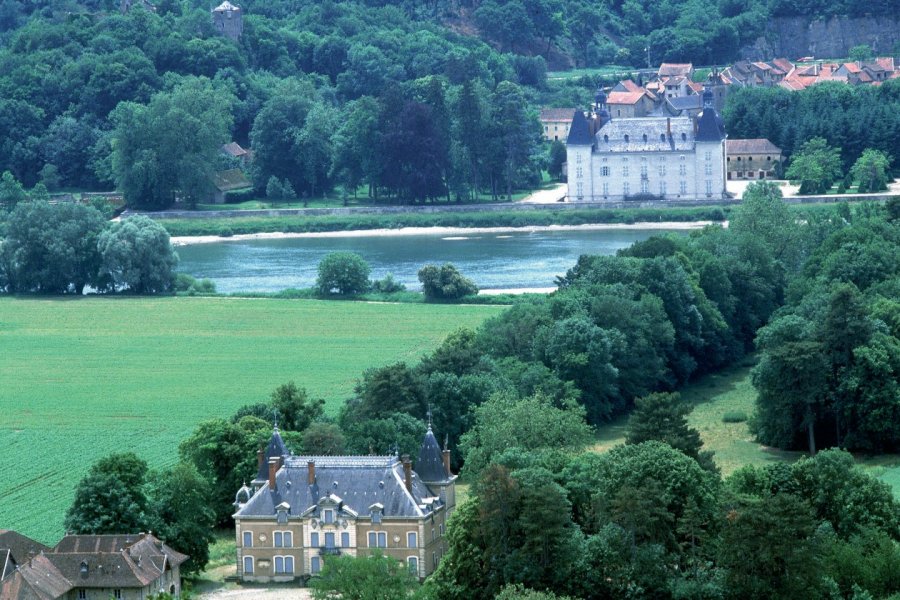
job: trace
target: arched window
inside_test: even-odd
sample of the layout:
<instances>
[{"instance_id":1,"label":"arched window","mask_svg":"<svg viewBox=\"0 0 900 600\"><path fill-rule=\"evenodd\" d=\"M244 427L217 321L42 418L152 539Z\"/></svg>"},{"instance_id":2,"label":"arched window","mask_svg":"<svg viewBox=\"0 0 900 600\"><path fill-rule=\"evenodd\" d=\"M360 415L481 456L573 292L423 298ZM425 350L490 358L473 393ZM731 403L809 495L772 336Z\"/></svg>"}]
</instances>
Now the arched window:
<instances>
[{"instance_id":1,"label":"arched window","mask_svg":"<svg viewBox=\"0 0 900 600\"><path fill-rule=\"evenodd\" d=\"M244 574L254 574L254 562L253 557L249 556L245 556L243 559L243 570Z\"/></svg>"},{"instance_id":2,"label":"arched window","mask_svg":"<svg viewBox=\"0 0 900 600\"><path fill-rule=\"evenodd\" d=\"M410 556L407 560L408 564L408 568L410 573L418 577L418 558L414 556Z\"/></svg>"}]
</instances>

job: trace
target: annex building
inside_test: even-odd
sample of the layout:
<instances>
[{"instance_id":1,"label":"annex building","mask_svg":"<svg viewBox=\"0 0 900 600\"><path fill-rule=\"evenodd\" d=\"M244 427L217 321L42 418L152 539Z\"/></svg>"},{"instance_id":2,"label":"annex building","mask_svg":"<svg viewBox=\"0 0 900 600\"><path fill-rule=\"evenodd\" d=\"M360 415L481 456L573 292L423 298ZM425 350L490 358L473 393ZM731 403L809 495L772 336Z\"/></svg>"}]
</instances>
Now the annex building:
<instances>
[{"instance_id":1,"label":"annex building","mask_svg":"<svg viewBox=\"0 0 900 600\"><path fill-rule=\"evenodd\" d=\"M723 124L714 107L713 93L708 90L703 92L703 110L696 116L619 118L611 117L607 105L607 96L601 92L597 94L593 111L587 116L580 110L575 111L567 142L568 199L573 202L670 201L721 199L726 197L726 136Z\"/></svg>"},{"instance_id":2,"label":"annex building","mask_svg":"<svg viewBox=\"0 0 900 600\"><path fill-rule=\"evenodd\" d=\"M235 530L237 549L237 575L244 582L284 582L307 578L321 571L326 555L362 556L376 551L402 562L420 579L433 572L447 548L444 538L446 521L455 506L455 475L451 474L449 449L441 450L430 426L423 440L415 469L407 456L294 456L289 453L276 427L265 451L259 452L257 477L250 486L241 487L235 499Z\"/></svg>"},{"instance_id":3,"label":"annex building","mask_svg":"<svg viewBox=\"0 0 900 600\"><path fill-rule=\"evenodd\" d=\"M0 600L143 600L154 594L167 593L176 598L180 597L181 591L180 567L189 557L174 550L149 533L129 535L67 535L52 549L13 532L0 531L0 544L9 548L0 548L0 559L5 562L0 588Z\"/></svg>"}]
</instances>

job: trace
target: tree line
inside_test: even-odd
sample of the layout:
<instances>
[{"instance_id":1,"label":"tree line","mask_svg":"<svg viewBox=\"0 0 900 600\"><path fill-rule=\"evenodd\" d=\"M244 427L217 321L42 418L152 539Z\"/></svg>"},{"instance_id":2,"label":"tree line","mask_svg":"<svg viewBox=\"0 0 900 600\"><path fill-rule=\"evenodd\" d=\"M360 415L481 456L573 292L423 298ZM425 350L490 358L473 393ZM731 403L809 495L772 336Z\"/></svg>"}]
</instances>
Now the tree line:
<instances>
[{"instance_id":1,"label":"tree line","mask_svg":"<svg viewBox=\"0 0 900 600\"><path fill-rule=\"evenodd\" d=\"M44 200L26 200L19 201L7 217L0 240L0 293L81 294L87 289L100 293L123 292L139 294L151 294L171 291L175 283L175 268L178 258L171 245L169 235L161 225L143 215L112 222L96 208L78 203L51 204ZM0 195L7 180L8 171L0 183Z\"/></svg>"},{"instance_id":2,"label":"tree line","mask_svg":"<svg viewBox=\"0 0 900 600\"><path fill-rule=\"evenodd\" d=\"M119 186L130 204L147 208L166 207L177 198L193 204L207 199L211 191L210 173L237 165L217 151L221 145L234 139L256 151L251 174L257 194L263 194L274 177L273 193L280 196L289 188L299 197L317 196L339 186L350 196L362 185L375 197L416 201L506 194L540 178L539 125L523 85L535 77L519 73L513 56L501 54L474 38L465 37L392 6L370 6L360 2L245 3L245 28L239 44L216 34L205 3L159 2L155 13L137 7L121 15L110 2L75 2L63 0L33 3L3 2L5 31L0 36L0 170L8 171L28 189L40 182L49 190Z\"/></svg>"}]
</instances>

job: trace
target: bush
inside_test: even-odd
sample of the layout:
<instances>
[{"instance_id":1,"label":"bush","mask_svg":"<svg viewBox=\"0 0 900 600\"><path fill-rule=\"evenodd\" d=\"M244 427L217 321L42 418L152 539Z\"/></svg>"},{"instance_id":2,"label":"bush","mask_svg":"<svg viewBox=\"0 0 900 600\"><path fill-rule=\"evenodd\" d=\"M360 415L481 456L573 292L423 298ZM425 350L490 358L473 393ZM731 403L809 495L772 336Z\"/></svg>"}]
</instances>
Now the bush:
<instances>
[{"instance_id":1,"label":"bush","mask_svg":"<svg viewBox=\"0 0 900 600\"><path fill-rule=\"evenodd\" d=\"M370 285L369 279L370 267L359 254L348 252L332 252L325 256L319 264L316 286L321 295L335 295L346 296L359 294L367 291Z\"/></svg>"},{"instance_id":2,"label":"bush","mask_svg":"<svg viewBox=\"0 0 900 600\"><path fill-rule=\"evenodd\" d=\"M387 294L406 291L406 286L400 282L396 281L393 277L393 275L389 273L383 279L374 281L372 283L372 291L378 293L383 293Z\"/></svg>"},{"instance_id":3,"label":"bush","mask_svg":"<svg viewBox=\"0 0 900 600\"><path fill-rule=\"evenodd\" d=\"M418 278L422 284L426 300L453 300L478 293L478 287L471 280L465 277L452 264L448 263L440 267L433 265L425 265L418 273Z\"/></svg>"},{"instance_id":4,"label":"bush","mask_svg":"<svg viewBox=\"0 0 900 600\"><path fill-rule=\"evenodd\" d=\"M727 411L722 418L723 423L739 423L747 421L747 416L745 412L741 411Z\"/></svg>"}]
</instances>

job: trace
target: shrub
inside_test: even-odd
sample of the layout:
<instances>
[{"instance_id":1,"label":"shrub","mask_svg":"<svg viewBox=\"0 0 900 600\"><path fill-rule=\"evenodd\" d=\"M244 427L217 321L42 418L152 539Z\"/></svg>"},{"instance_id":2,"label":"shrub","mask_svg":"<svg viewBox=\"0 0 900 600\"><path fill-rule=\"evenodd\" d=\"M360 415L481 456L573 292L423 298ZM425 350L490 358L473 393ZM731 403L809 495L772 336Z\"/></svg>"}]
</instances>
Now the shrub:
<instances>
[{"instance_id":1,"label":"shrub","mask_svg":"<svg viewBox=\"0 0 900 600\"><path fill-rule=\"evenodd\" d=\"M372 283L372 291L379 293L384 293L388 294L392 293L401 292L406 290L406 286L400 282L396 281L393 277L393 275L389 273L383 279L374 281Z\"/></svg>"},{"instance_id":2,"label":"shrub","mask_svg":"<svg viewBox=\"0 0 900 600\"><path fill-rule=\"evenodd\" d=\"M461 298L465 296L477 294L479 288L471 280L465 277L452 264L448 263L440 267L433 265L425 265L418 273L418 278L422 284L426 300L451 300Z\"/></svg>"},{"instance_id":3,"label":"shrub","mask_svg":"<svg viewBox=\"0 0 900 600\"><path fill-rule=\"evenodd\" d=\"M745 412L741 411L728 411L723 415L722 419L724 423L739 423L747 421L747 416Z\"/></svg>"},{"instance_id":4,"label":"shrub","mask_svg":"<svg viewBox=\"0 0 900 600\"><path fill-rule=\"evenodd\" d=\"M352 252L332 252L325 256L319 264L316 286L321 295L335 295L346 296L359 294L368 290L370 284L369 279L370 267L360 255Z\"/></svg>"},{"instance_id":5,"label":"shrub","mask_svg":"<svg viewBox=\"0 0 900 600\"><path fill-rule=\"evenodd\" d=\"M198 280L192 276L184 273L176 273L173 286L174 291L184 293L191 296L199 294L215 294L216 290L215 283L209 279Z\"/></svg>"}]
</instances>

